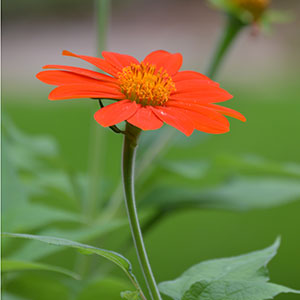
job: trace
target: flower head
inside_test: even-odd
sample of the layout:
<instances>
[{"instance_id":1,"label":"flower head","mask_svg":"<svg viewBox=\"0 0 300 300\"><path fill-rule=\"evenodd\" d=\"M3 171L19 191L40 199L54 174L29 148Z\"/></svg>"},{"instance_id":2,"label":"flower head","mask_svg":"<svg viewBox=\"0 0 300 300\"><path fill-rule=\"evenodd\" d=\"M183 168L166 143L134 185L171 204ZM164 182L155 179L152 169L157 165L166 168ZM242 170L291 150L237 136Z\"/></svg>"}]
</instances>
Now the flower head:
<instances>
[{"instance_id":1,"label":"flower head","mask_svg":"<svg viewBox=\"0 0 300 300\"><path fill-rule=\"evenodd\" d=\"M109 52L102 52L104 59L74 54L68 51L63 51L63 55L76 57L89 62L109 75L81 68L58 65L46 65L43 69L57 69L43 71L37 74L37 78L45 83L58 86L49 94L49 100L58 100L76 98L90 98L109 99L117 101L98 110L95 114L95 120L104 127L111 126L126 121L143 130L152 130L160 128L165 122L176 128L188 136L196 129L208 133L224 133L229 131L229 123L224 115L230 116L245 122L245 117L234 110L214 104L233 98L228 92L220 88L218 84L200 73L192 71L179 71L182 64L182 57L180 53L173 54L159 49L149 54L141 63L132 56Z\"/></svg>"},{"instance_id":2,"label":"flower head","mask_svg":"<svg viewBox=\"0 0 300 300\"><path fill-rule=\"evenodd\" d=\"M271 0L209 0L212 4L219 8L236 17L246 24L253 23L257 23L261 21L263 17L271 2Z\"/></svg>"},{"instance_id":3,"label":"flower head","mask_svg":"<svg viewBox=\"0 0 300 300\"><path fill-rule=\"evenodd\" d=\"M270 0L232 0L234 5L235 5L239 8L248 12L252 17L254 21L259 20L262 15L266 9L269 5L270 4Z\"/></svg>"}]
</instances>

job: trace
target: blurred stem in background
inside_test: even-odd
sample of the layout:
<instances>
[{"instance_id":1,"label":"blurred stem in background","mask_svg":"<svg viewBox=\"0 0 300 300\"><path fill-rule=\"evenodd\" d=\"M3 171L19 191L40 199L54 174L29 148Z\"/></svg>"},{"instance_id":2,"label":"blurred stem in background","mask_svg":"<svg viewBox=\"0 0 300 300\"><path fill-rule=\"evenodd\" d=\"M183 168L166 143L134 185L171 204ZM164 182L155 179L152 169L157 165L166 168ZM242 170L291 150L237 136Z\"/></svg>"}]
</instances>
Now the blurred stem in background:
<instances>
[{"instance_id":1,"label":"blurred stem in background","mask_svg":"<svg viewBox=\"0 0 300 300\"><path fill-rule=\"evenodd\" d=\"M101 177L104 178L104 174L100 174L104 169L107 133L105 129L101 128L92 118L90 125L89 142L88 147L89 151L88 160L88 187L86 197L85 199L84 197L83 210L87 221L91 222L97 214L99 204L101 200L99 196L99 185ZM97 21L97 55L106 49L107 31L110 14L110 7L111 5L110 0L95 0L95 8L96 14L95 18ZM79 255L76 268L81 275L83 277L89 273L91 266L91 257ZM97 109L98 109L98 101L90 101L96 105L97 107L92 107L92 116Z\"/></svg>"},{"instance_id":2,"label":"blurred stem in background","mask_svg":"<svg viewBox=\"0 0 300 300\"><path fill-rule=\"evenodd\" d=\"M106 137L106 130L103 130L92 118L91 122L90 131L89 146L88 148L90 152L88 157L89 157L88 163L89 181L89 185L87 193L87 197L84 206L85 211L88 219L93 219L93 218L97 212L97 208L99 204L99 184L101 176L101 170L105 170L103 166L105 162L105 155L100 155L105 153ZM97 30L97 55L106 49L107 31L110 14L110 7L111 5L110 0L96 0L95 3L96 10ZM98 102L94 101L97 106L98 110ZM95 112L95 108L93 106L93 113Z\"/></svg>"},{"instance_id":3,"label":"blurred stem in background","mask_svg":"<svg viewBox=\"0 0 300 300\"><path fill-rule=\"evenodd\" d=\"M122 173L125 200L127 212L131 230L132 236L139 261L150 295L152 300L161 300L161 298L156 282L151 269L143 239L136 207L134 182L135 180L134 174L137 143L141 130L138 128L127 123L124 138L123 150Z\"/></svg>"},{"instance_id":4,"label":"blurred stem in background","mask_svg":"<svg viewBox=\"0 0 300 300\"><path fill-rule=\"evenodd\" d=\"M226 23L224 27L223 31L216 47L212 58L209 65L206 75L212 79L216 79L215 78L220 67L228 51L241 30L241 29L246 25L239 20L239 19L232 15L227 15L226 18Z\"/></svg>"}]
</instances>

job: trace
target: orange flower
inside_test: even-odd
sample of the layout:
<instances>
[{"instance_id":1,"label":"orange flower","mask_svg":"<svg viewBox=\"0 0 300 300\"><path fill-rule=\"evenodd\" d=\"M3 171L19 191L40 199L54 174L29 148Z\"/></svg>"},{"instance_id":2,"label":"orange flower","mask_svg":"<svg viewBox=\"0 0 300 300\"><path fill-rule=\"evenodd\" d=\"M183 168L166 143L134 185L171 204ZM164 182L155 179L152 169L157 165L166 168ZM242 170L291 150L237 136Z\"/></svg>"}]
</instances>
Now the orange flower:
<instances>
[{"instance_id":1,"label":"orange flower","mask_svg":"<svg viewBox=\"0 0 300 300\"><path fill-rule=\"evenodd\" d=\"M102 52L104 59L74 54L68 51L63 51L63 55L76 57L87 61L112 76L81 68L58 65L45 65L43 69L61 69L43 71L37 74L37 78L46 83L58 86L49 95L49 100L58 100L76 98L94 98L115 100L117 101L100 109L94 115L96 121L104 127L115 125L125 120L135 126L143 130L152 130L160 128L164 122L176 128L188 136L192 134L194 129L209 133L219 134L229 131L229 123L224 115L230 116L245 122L245 117L234 110L214 104L228 100L233 97L227 92L220 88L218 84L202 74L192 71L179 71L182 64L182 55L178 53L174 54L159 49L149 54L141 63L132 56L109 52Z\"/></svg>"}]
</instances>

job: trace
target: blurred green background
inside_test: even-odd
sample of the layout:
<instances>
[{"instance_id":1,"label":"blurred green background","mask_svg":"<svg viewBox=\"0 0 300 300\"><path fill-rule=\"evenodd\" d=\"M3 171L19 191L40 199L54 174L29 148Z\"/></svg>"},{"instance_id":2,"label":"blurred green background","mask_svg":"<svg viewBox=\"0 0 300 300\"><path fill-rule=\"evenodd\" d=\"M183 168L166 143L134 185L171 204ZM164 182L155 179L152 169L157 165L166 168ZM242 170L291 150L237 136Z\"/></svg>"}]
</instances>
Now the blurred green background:
<instances>
[{"instance_id":1,"label":"blurred green background","mask_svg":"<svg viewBox=\"0 0 300 300\"><path fill-rule=\"evenodd\" d=\"M66 212L82 213L86 219L84 226L72 221L53 220L30 227L27 218L21 212L18 226L13 227L15 232L34 233L73 231L74 240L83 241L74 233L91 225L96 226L104 211L113 192L119 200L118 189L120 174L121 137L93 123L93 113L98 109L97 104L90 100L47 101L47 95L50 89L33 78L43 65L53 63L83 65L80 61L60 57L60 51L64 49L87 55L96 55L97 36L96 11L93 1L8 1L3 1L3 70L2 115L9 118L21 132L32 137L47 136L53 138L40 149L47 152L55 144L58 150L37 160L43 165L31 166L36 161L25 151L31 151L24 139L9 139L9 130L4 129L4 138L9 140L11 149L26 149L9 153L21 182L30 198L29 203L37 203ZM231 119L231 130L228 134L213 136L196 133L189 139L177 132L170 131L169 147L154 160L155 168L138 185L141 200L150 201L142 192L161 182L171 190L181 185L187 188L204 188L245 176L259 181L268 178L300 184L299 95L299 20L295 18L291 23L274 26L271 34L254 37L245 29L226 60L217 81L234 95L234 100L225 104L245 114L248 120L245 124ZM266 247L278 236L282 236L282 244L278 254L270 264L271 281L300 289L300 203L299 193L283 205L245 211L188 208L169 213L146 231L145 240L155 275L159 282L175 278L190 266L203 260L237 255ZM201 1L132 1L112 1L107 43L107 50L131 54L141 58L152 50L160 48L183 53L185 69L204 71L222 25L222 16ZM40 257L39 261L60 266L82 274L81 282L51 272L35 271L7 272L2 280L6 293L4 299L118 299L119 291L131 288L123 274L102 259L91 257L86 258L68 249ZM126 247L129 231L124 214L122 202L115 216L122 224L100 236L95 233L86 241L93 245L121 252L132 261L134 270L142 282L133 248ZM82 190L87 193L89 177L85 174L93 174L95 168L100 169L94 205L83 196L78 203L59 190L63 180L54 170L63 170L82 178ZM35 259L35 245L22 252L25 243L4 240L3 256L29 260ZM165 128L154 133L147 132L141 145L140 162L144 153L155 151L158 137L168 138ZM299 12L299 1L274 1L274 8ZM37 191L37 178L41 180L51 172L54 184L46 192ZM3 197L18 188L14 176L3 178ZM22 196L3 200L14 211L20 204ZM147 220L153 209L148 202L148 206L140 204L143 220ZM299 295L280 295L275 299L284 300L299 299ZM174 162L194 166L186 169L174 166ZM92 155L97 140L99 153ZM247 198L255 192L250 190L244 193ZM5 222L8 217L2 222L3 229L10 228ZM110 280L103 282L105 274L109 274ZM152 201L160 202L158 193ZM44 249L48 245L38 245Z\"/></svg>"}]
</instances>

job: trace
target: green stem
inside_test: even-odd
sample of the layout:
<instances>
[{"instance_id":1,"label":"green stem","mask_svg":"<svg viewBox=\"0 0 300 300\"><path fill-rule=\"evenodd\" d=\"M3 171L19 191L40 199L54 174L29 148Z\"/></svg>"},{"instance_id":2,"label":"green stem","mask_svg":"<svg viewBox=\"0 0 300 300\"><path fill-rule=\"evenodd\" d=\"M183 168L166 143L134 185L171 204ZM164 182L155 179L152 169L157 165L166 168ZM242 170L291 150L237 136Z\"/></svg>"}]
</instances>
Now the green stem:
<instances>
[{"instance_id":1,"label":"green stem","mask_svg":"<svg viewBox=\"0 0 300 300\"><path fill-rule=\"evenodd\" d=\"M111 7L111 0L96 0L96 11L97 17L96 15L97 23L97 33L98 37L97 42L98 42L97 47L97 51L100 52L104 51L106 47L107 41L107 31L109 22ZM101 55L100 54L99 52L97 56Z\"/></svg>"},{"instance_id":2,"label":"green stem","mask_svg":"<svg viewBox=\"0 0 300 300\"><path fill-rule=\"evenodd\" d=\"M206 73L207 76L214 79L230 47L237 36L238 34L244 26L245 24L243 23L238 19L233 16L228 15L227 17L226 24L224 28L223 32L220 38L213 56L210 64Z\"/></svg>"},{"instance_id":3,"label":"green stem","mask_svg":"<svg viewBox=\"0 0 300 300\"><path fill-rule=\"evenodd\" d=\"M97 207L101 199L99 199L99 183L101 175L100 173L104 168L105 159L104 155L100 154L105 153L104 144L105 146L106 131L101 128L92 118L90 127L89 148L89 159L88 163L89 183L88 193L87 198L84 209L87 217L91 219L94 217L97 212ZM110 14L110 0L95 0L95 6L97 26L97 52L96 56L99 56L101 52L105 50L106 46L107 35L107 31ZM92 107L92 113L94 113L97 107Z\"/></svg>"},{"instance_id":4,"label":"green stem","mask_svg":"<svg viewBox=\"0 0 300 300\"><path fill-rule=\"evenodd\" d=\"M126 206L133 239L140 264L150 295L153 300L162 300L155 280L153 275L144 244L139 222L136 205L135 199L134 186L134 177L135 157L138 137L139 137L141 130L127 123L126 128L124 139L123 150L122 173L123 184L125 199Z\"/></svg>"}]
</instances>

